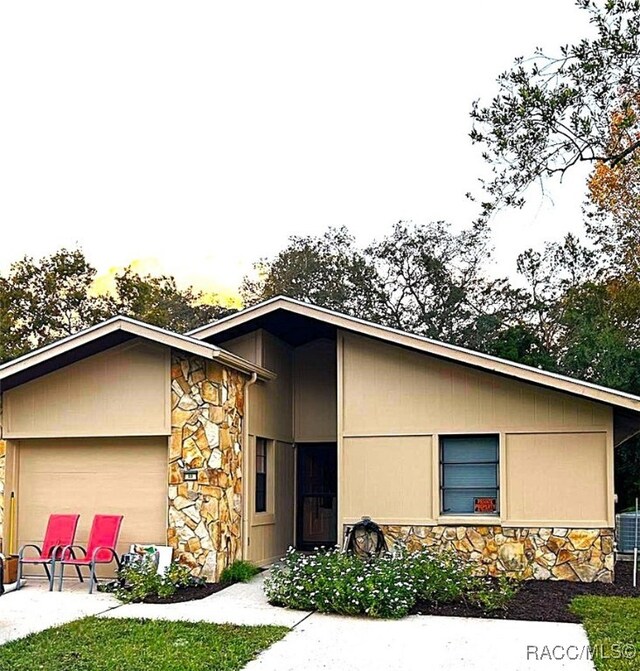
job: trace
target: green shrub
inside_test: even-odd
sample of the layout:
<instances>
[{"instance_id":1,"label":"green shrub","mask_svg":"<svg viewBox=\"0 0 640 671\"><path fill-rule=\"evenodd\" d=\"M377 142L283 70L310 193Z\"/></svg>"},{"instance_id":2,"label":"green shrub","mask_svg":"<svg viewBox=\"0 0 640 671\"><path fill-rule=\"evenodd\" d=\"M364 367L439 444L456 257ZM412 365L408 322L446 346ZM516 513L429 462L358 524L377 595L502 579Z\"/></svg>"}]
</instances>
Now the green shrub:
<instances>
[{"instance_id":1,"label":"green shrub","mask_svg":"<svg viewBox=\"0 0 640 671\"><path fill-rule=\"evenodd\" d=\"M505 609L511 599L515 596L519 589L520 585L517 580L503 576L499 576L494 584L483 578L478 579L479 583L475 591L471 596L474 603L489 612L493 612Z\"/></svg>"},{"instance_id":2,"label":"green shrub","mask_svg":"<svg viewBox=\"0 0 640 671\"><path fill-rule=\"evenodd\" d=\"M258 568L250 562L243 560L236 560L222 571L220 578L220 582L227 585L239 582L246 583L260 572Z\"/></svg>"},{"instance_id":3,"label":"green shrub","mask_svg":"<svg viewBox=\"0 0 640 671\"><path fill-rule=\"evenodd\" d=\"M118 599L125 603L142 601L148 597L155 596L167 598L175 594L178 589L199 585L204 582L200 579L194 578L187 567L178 563L172 563L163 574L158 574L155 562L150 558L146 558L138 562L126 566L118 571L118 582L113 592Z\"/></svg>"},{"instance_id":4,"label":"green shrub","mask_svg":"<svg viewBox=\"0 0 640 671\"><path fill-rule=\"evenodd\" d=\"M518 582L503 576L493 579L476 575L474 565L467 562L454 553L446 552L435 553L426 550L408 554L404 552L404 559L409 565L416 587L419 600L436 604L463 601L473 604L489 612L504 609L518 589Z\"/></svg>"},{"instance_id":5,"label":"green shrub","mask_svg":"<svg viewBox=\"0 0 640 671\"><path fill-rule=\"evenodd\" d=\"M189 567L178 562L172 562L166 570L163 577L165 582L168 582L179 589L193 586L203 584L204 580L195 578L191 573Z\"/></svg>"},{"instance_id":6,"label":"green shrub","mask_svg":"<svg viewBox=\"0 0 640 671\"><path fill-rule=\"evenodd\" d=\"M400 549L374 559L365 559L337 550L321 551L308 555L290 549L282 562L274 567L265 581L265 591L271 603L301 610L315 610L349 615L364 614L374 617L395 618L406 616L418 600L439 604L460 601L472 603L489 612L503 608L516 591L512 582L504 580L495 581L473 575L473 567L452 554L431 552L427 549L412 553Z\"/></svg>"},{"instance_id":7,"label":"green shrub","mask_svg":"<svg viewBox=\"0 0 640 671\"><path fill-rule=\"evenodd\" d=\"M417 597L422 600L437 604L458 601L475 589L476 581L472 571L472 567L454 554L445 552L435 554L426 550L413 553L403 553L403 560L408 563L410 572L417 590Z\"/></svg>"},{"instance_id":8,"label":"green shrub","mask_svg":"<svg viewBox=\"0 0 640 671\"><path fill-rule=\"evenodd\" d=\"M274 567L265 581L265 592L272 603L302 610L313 610L351 615L364 613L373 617L397 618L406 615L415 602L416 590L406 566L390 554L374 560L365 560L335 549L306 555L291 549L282 562Z\"/></svg>"}]
</instances>

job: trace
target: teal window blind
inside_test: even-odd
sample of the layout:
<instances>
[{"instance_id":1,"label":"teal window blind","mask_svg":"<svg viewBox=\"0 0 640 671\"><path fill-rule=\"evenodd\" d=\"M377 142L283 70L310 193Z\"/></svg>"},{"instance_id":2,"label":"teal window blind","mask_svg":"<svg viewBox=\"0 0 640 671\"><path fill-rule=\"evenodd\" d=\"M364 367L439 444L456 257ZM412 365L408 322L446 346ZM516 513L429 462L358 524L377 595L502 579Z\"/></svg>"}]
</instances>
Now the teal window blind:
<instances>
[{"instance_id":1,"label":"teal window blind","mask_svg":"<svg viewBox=\"0 0 640 671\"><path fill-rule=\"evenodd\" d=\"M440 479L441 497L441 513L456 515L493 514L498 513L498 498L499 486L498 473L499 459L498 436L481 435L479 436L460 436L442 437L440 443L441 475Z\"/></svg>"}]
</instances>

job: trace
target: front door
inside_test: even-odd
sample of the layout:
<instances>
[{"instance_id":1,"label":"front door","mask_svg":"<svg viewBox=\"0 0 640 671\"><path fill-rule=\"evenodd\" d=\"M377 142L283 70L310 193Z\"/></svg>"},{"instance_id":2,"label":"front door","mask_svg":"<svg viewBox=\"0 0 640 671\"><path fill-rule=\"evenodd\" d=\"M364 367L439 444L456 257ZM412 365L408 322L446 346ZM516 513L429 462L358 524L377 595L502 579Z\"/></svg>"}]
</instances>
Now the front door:
<instances>
[{"instance_id":1,"label":"front door","mask_svg":"<svg viewBox=\"0 0 640 671\"><path fill-rule=\"evenodd\" d=\"M337 541L337 448L335 443L306 443L297 445L298 514L297 525L297 545L299 549L308 550L321 546L334 546Z\"/></svg>"}]
</instances>

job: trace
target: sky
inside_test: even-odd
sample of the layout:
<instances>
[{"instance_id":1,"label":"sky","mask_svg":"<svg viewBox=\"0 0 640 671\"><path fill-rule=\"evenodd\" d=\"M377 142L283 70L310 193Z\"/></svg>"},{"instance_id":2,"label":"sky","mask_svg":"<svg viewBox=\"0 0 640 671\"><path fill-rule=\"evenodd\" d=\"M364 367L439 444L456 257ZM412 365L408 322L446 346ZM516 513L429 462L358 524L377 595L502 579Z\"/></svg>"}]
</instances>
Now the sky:
<instances>
[{"instance_id":1,"label":"sky","mask_svg":"<svg viewBox=\"0 0 640 671\"><path fill-rule=\"evenodd\" d=\"M484 170L479 149L469 141L471 103L479 98L488 102L495 92L495 79L517 56L530 54L537 45L552 49L589 33L586 17L570 0L460 0L456 2L395 1L253 2L112 0L108 2L26 1L0 4L0 273L22 255L43 256L63 247L80 246L98 271L100 287L108 287L112 273L131 263L140 272L173 274L179 282L233 300L241 280L257 259L277 253L291 235L321 234L328 226L347 225L361 244L386 234L398 219L420 222L444 219L459 228L470 224L476 212L465 197ZM533 191L524 211L499 213L493 223L495 257L491 273L513 275L517 253L582 229L581 210L585 173L575 173L551 191L552 199Z\"/></svg>"}]
</instances>

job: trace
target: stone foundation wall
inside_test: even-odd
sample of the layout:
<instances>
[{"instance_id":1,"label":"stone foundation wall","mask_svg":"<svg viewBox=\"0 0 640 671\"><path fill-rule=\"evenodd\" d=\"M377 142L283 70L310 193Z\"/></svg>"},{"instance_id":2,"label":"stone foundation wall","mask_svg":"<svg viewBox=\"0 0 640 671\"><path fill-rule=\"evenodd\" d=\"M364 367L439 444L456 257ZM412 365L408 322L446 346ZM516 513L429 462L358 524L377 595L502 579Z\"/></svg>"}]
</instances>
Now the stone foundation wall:
<instances>
[{"instance_id":1,"label":"stone foundation wall","mask_svg":"<svg viewBox=\"0 0 640 671\"><path fill-rule=\"evenodd\" d=\"M176 559L191 567L193 574L211 581L216 581L222 570L242 555L241 523L242 519L242 426L244 406L244 376L215 362L173 352L172 357L172 408L171 419L172 427L169 463L169 515L168 542L176 551ZM197 482L184 481L183 469L197 469Z\"/></svg>"},{"instance_id":2,"label":"stone foundation wall","mask_svg":"<svg viewBox=\"0 0 640 671\"><path fill-rule=\"evenodd\" d=\"M453 551L477 566L479 574L496 576L501 574L528 579L612 582L614 573L614 529L520 528L510 528L498 526L387 526L382 527L389 545L403 543L410 551L425 547Z\"/></svg>"}]
</instances>

